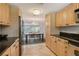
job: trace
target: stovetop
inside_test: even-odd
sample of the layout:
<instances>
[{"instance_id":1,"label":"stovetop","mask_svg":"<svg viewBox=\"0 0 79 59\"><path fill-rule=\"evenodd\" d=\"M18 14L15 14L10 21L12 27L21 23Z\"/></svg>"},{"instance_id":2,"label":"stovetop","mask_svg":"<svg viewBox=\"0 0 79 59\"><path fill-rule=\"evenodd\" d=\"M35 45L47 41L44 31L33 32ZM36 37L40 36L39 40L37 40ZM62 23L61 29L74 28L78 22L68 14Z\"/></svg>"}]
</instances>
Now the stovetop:
<instances>
[{"instance_id":1,"label":"stovetop","mask_svg":"<svg viewBox=\"0 0 79 59\"><path fill-rule=\"evenodd\" d=\"M79 34L74 33L76 34L72 33L60 32L60 36L66 37L71 39L78 40L79 42Z\"/></svg>"}]
</instances>

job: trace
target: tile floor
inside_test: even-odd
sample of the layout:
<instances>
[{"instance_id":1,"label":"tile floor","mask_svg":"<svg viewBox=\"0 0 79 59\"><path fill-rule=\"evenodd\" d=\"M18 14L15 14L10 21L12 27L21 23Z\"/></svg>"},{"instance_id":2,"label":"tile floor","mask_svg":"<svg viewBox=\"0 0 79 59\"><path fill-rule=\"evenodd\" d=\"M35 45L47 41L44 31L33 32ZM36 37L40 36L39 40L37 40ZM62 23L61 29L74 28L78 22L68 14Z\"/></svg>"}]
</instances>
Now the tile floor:
<instances>
[{"instance_id":1,"label":"tile floor","mask_svg":"<svg viewBox=\"0 0 79 59\"><path fill-rule=\"evenodd\" d=\"M23 50L22 55L23 56L55 56L55 54L50 51L46 46L45 43L40 43L36 44L24 45L22 47L22 52Z\"/></svg>"}]
</instances>

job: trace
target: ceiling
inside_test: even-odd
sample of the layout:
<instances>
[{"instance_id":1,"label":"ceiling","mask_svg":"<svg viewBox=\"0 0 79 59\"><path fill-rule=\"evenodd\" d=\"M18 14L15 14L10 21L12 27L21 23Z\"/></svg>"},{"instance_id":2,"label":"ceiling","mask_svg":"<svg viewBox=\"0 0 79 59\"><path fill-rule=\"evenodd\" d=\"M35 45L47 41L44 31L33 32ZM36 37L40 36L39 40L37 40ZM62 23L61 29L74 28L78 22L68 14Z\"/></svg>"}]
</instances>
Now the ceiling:
<instances>
[{"instance_id":1,"label":"ceiling","mask_svg":"<svg viewBox=\"0 0 79 59\"><path fill-rule=\"evenodd\" d=\"M15 5L19 7L21 12L22 12L23 17L24 16L28 15L26 16L32 16L33 15L32 12L33 9L37 9L41 10L41 12L40 16L44 16L46 14L50 12L56 12L60 10L69 4L70 3L13 3L13 5Z\"/></svg>"}]
</instances>

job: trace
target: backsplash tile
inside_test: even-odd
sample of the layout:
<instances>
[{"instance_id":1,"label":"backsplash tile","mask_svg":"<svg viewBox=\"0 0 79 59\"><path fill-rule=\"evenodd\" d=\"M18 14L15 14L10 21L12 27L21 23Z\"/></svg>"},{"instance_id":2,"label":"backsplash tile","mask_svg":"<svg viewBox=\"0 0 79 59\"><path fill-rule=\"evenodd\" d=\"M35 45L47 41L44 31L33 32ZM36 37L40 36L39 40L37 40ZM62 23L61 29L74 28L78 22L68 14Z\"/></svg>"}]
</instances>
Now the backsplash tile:
<instances>
[{"instance_id":1,"label":"backsplash tile","mask_svg":"<svg viewBox=\"0 0 79 59\"><path fill-rule=\"evenodd\" d=\"M64 27L60 29L61 32L65 32L72 33L79 33L79 26L74 26L70 27Z\"/></svg>"}]
</instances>

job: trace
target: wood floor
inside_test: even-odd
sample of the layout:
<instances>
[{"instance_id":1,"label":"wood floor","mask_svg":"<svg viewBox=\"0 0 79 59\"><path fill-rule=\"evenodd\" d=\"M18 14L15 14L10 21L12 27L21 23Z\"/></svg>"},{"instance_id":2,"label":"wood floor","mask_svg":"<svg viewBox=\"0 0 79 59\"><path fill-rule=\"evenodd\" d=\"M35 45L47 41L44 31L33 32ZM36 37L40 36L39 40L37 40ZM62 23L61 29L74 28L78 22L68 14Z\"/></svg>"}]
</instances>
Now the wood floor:
<instances>
[{"instance_id":1,"label":"wood floor","mask_svg":"<svg viewBox=\"0 0 79 59\"><path fill-rule=\"evenodd\" d=\"M40 44L36 44L24 45L22 47L22 56L55 56L55 54L50 51L45 45L45 43L38 43Z\"/></svg>"}]
</instances>

